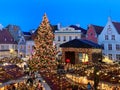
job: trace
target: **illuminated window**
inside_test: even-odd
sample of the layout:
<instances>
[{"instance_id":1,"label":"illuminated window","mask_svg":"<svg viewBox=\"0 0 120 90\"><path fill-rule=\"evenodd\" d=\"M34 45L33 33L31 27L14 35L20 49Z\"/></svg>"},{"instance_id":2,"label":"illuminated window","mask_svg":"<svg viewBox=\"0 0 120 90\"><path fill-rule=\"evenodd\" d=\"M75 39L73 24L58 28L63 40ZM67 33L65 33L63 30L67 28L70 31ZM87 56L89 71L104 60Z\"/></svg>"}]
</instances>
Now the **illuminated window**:
<instances>
[{"instance_id":1,"label":"illuminated window","mask_svg":"<svg viewBox=\"0 0 120 90\"><path fill-rule=\"evenodd\" d=\"M108 44L108 50L112 50L112 44Z\"/></svg>"},{"instance_id":2,"label":"illuminated window","mask_svg":"<svg viewBox=\"0 0 120 90\"><path fill-rule=\"evenodd\" d=\"M109 54L108 56L111 61L112 59L112 54Z\"/></svg>"}]
</instances>

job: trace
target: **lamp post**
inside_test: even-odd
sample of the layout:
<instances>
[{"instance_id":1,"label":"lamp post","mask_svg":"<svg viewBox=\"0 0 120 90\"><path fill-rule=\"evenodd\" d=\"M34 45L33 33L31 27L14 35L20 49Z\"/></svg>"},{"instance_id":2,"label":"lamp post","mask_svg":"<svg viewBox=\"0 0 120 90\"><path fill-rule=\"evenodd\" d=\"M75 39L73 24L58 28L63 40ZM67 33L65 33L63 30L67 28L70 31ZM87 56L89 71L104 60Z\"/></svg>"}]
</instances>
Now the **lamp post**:
<instances>
[{"instance_id":1,"label":"lamp post","mask_svg":"<svg viewBox=\"0 0 120 90\"><path fill-rule=\"evenodd\" d=\"M10 51L10 55L12 58L12 54L14 53L14 51L11 47Z\"/></svg>"}]
</instances>

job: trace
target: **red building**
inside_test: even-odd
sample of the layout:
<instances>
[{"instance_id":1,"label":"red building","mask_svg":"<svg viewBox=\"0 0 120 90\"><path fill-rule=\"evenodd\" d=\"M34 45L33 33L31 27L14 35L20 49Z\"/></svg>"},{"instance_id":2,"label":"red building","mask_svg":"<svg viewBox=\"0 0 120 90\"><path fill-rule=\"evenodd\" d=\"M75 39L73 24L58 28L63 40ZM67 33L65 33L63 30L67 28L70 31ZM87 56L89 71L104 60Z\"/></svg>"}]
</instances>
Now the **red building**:
<instances>
[{"instance_id":1,"label":"red building","mask_svg":"<svg viewBox=\"0 0 120 90\"><path fill-rule=\"evenodd\" d=\"M101 26L93 25L89 25L88 28L86 35L86 39L92 41L96 43L98 43L98 36L101 32L103 29L103 27Z\"/></svg>"}]
</instances>

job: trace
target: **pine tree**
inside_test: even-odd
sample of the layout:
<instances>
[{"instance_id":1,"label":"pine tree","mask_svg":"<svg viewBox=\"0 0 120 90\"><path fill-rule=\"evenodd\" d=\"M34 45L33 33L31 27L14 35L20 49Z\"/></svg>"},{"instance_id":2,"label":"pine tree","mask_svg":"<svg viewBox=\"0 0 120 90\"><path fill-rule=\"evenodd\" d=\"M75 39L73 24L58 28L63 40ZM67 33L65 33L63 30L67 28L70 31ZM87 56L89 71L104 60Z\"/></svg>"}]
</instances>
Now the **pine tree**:
<instances>
[{"instance_id":1,"label":"pine tree","mask_svg":"<svg viewBox=\"0 0 120 90\"><path fill-rule=\"evenodd\" d=\"M47 14L44 14L43 19L40 25L37 30L37 34L35 40L34 39L35 43L35 57L41 62L39 63L43 62L41 61L49 63L50 62L54 60L55 60L55 48L53 44L54 36L53 32L48 19L46 15Z\"/></svg>"}]
</instances>

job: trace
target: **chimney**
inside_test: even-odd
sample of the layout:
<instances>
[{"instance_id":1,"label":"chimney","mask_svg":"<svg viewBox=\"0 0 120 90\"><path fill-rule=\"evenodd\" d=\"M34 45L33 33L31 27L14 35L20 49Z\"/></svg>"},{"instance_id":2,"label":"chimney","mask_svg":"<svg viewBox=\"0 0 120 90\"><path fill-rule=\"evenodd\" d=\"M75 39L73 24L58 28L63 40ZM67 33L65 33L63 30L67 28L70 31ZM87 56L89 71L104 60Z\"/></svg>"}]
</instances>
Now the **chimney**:
<instances>
[{"instance_id":1,"label":"chimney","mask_svg":"<svg viewBox=\"0 0 120 90\"><path fill-rule=\"evenodd\" d=\"M58 30L60 30L61 26L61 24L59 22L57 25Z\"/></svg>"},{"instance_id":2,"label":"chimney","mask_svg":"<svg viewBox=\"0 0 120 90\"><path fill-rule=\"evenodd\" d=\"M80 27L80 24L76 24L77 27Z\"/></svg>"},{"instance_id":3,"label":"chimney","mask_svg":"<svg viewBox=\"0 0 120 90\"><path fill-rule=\"evenodd\" d=\"M0 25L0 30L2 30L3 29L3 25L1 23Z\"/></svg>"}]
</instances>

